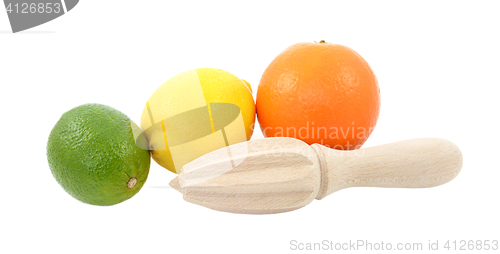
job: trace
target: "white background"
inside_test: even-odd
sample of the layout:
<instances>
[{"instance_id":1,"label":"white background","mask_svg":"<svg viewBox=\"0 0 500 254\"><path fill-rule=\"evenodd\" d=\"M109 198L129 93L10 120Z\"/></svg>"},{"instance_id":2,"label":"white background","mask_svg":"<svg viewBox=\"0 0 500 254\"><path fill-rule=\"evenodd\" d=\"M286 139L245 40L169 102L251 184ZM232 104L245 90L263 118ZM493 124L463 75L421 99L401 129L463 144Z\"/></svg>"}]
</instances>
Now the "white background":
<instances>
[{"instance_id":1,"label":"white background","mask_svg":"<svg viewBox=\"0 0 500 254\"><path fill-rule=\"evenodd\" d=\"M290 240L306 243L327 240L339 243L361 240L377 243L421 242L426 250L428 242L438 240L441 251L446 240L500 240L498 202L500 170L498 163L500 60L500 9L497 1L415 1L411 3L399 1L300 1L129 1L108 0L104 1L82 1L65 16L20 34L11 34L6 12L0 11L0 59L2 158L0 181L0 247L3 253L240 253L282 253L291 251ZM229 71L251 83L255 94L262 73L273 58L290 44L323 40L353 48L368 61L378 78L382 102L380 117L376 128L364 148L416 137L438 137L451 140L462 149L464 160L462 172L452 181L442 186L426 189L353 188L340 191L293 212L271 215L246 215L218 212L183 201L182 196L167 185L176 176L152 161L148 182L134 198L114 206L100 207L83 204L66 194L52 177L45 154L45 147L50 130L64 111L89 102L107 104L125 113L138 123L145 101L166 80L178 73L200 67L215 67ZM251 139L263 138L259 128ZM490 250L473 253L495 253Z\"/></svg>"}]
</instances>

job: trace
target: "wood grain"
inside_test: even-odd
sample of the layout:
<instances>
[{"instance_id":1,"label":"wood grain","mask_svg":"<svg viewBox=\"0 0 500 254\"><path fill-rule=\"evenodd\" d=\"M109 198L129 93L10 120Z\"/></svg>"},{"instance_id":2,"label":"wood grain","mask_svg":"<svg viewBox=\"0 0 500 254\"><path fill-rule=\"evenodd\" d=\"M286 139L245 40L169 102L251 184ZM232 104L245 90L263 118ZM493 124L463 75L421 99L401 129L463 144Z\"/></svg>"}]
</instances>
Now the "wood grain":
<instances>
[{"instance_id":1,"label":"wood grain","mask_svg":"<svg viewBox=\"0 0 500 254\"><path fill-rule=\"evenodd\" d=\"M437 186L448 182L457 176L462 167L462 155L458 147L449 141L436 138L420 138L352 151L341 151L333 150L317 144L312 145L326 164L325 173L322 180L323 184L317 199L321 199L338 190L350 187L381 187L420 188Z\"/></svg>"},{"instance_id":2,"label":"wood grain","mask_svg":"<svg viewBox=\"0 0 500 254\"><path fill-rule=\"evenodd\" d=\"M284 212L301 208L316 199L320 199L342 188L365 186L372 187L394 187L419 188L436 186L448 182L458 174L462 166L462 156L460 150L452 143L446 140L433 138L413 139L375 147L350 151L338 151L316 144L310 146L300 140L289 138L268 138L235 144L205 155L185 165L181 173L169 184L182 193L185 200L197 204L216 210L237 213L263 214Z\"/></svg>"}]
</instances>

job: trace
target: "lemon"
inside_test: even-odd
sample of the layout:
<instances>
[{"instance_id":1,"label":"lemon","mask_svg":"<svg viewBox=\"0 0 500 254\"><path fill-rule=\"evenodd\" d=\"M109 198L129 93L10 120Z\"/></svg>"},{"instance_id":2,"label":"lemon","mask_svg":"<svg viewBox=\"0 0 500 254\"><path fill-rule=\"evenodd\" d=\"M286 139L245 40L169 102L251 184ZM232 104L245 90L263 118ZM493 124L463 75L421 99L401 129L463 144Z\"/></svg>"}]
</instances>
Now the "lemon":
<instances>
[{"instance_id":1,"label":"lemon","mask_svg":"<svg viewBox=\"0 0 500 254\"><path fill-rule=\"evenodd\" d=\"M152 157L158 164L175 173L179 173L185 164L207 153L232 144L249 140L252 136L255 119L255 105L251 88L249 83L224 70L212 68L201 68L184 72L173 77L160 86L152 95L147 102L141 117L141 128L148 142Z\"/></svg>"}]
</instances>

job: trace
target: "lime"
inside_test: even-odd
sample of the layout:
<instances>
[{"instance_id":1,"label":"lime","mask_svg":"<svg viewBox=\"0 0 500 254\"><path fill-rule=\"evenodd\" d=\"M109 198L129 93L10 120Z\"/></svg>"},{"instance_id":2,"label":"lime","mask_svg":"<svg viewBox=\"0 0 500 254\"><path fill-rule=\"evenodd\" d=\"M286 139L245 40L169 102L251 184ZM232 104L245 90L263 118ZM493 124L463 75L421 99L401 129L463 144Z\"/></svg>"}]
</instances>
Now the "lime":
<instances>
[{"instance_id":1,"label":"lime","mask_svg":"<svg viewBox=\"0 0 500 254\"><path fill-rule=\"evenodd\" d=\"M53 176L66 192L75 198L85 203L104 206L117 204L134 196L141 188L145 182L149 173L150 161L149 151L140 148L139 142L146 142L138 126L134 123L123 113L109 106L98 104L85 104L72 109L63 114L50 133L47 146L47 158ZM143 140L137 139L138 145L134 137L142 137Z\"/></svg>"}]
</instances>

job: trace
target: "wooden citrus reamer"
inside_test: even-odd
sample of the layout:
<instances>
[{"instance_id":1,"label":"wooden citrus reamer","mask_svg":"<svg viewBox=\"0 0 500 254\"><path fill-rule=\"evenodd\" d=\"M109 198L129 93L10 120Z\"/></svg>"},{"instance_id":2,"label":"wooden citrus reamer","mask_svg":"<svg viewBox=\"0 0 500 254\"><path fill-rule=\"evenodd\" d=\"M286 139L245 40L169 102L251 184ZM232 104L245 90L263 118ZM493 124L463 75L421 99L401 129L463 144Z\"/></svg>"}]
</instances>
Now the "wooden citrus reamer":
<instances>
[{"instance_id":1,"label":"wooden citrus reamer","mask_svg":"<svg viewBox=\"0 0 500 254\"><path fill-rule=\"evenodd\" d=\"M303 207L315 199L321 199L338 190L350 187L387 187L420 188L441 185L453 179L460 172L462 165L462 155L458 147L449 141L435 138L423 138L404 141L368 148L350 151L339 151L317 144L310 146L299 140L291 138L267 138L240 143L211 152L185 165L179 175L170 182L171 186L182 193L185 200L197 204L216 210L238 213L260 214L286 212Z\"/></svg>"}]
</instances>

